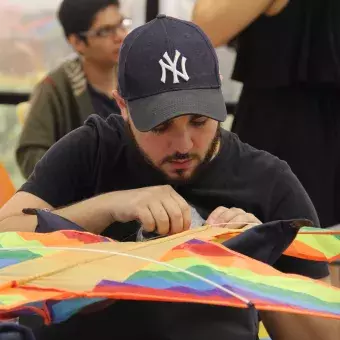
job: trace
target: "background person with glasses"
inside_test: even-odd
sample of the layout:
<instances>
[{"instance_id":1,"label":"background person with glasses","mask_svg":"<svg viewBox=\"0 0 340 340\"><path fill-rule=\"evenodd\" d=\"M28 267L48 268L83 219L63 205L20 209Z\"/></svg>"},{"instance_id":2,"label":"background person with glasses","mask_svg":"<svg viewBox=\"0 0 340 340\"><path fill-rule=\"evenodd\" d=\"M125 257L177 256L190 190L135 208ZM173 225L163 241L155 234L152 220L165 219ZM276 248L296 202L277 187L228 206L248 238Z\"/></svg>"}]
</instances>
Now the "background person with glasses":
<instances>
[{"instance_id":1,"label":"background person with glasses","mask_svg":"<svg viewBox=\"0 0 340 340\"><path fill-rule=\"evenodd\" d=\"M58 18L66 37L76 54L62 63L59 67L48 74L36 87L31 96L27 114L16 152L16 159L23 175L28 178L33 171L36 164L53 144L69 132L82 125L89 115L95 113L105 118L112 113L120 113L115 101L112 96L112 92L117 86L117 79L116 70L119 57L119 51L123 40L128 32L131 23L130 19L123 17L120 11L118 0L64 0L61 4L58 11Z\"/></svg>"}]
</instances>

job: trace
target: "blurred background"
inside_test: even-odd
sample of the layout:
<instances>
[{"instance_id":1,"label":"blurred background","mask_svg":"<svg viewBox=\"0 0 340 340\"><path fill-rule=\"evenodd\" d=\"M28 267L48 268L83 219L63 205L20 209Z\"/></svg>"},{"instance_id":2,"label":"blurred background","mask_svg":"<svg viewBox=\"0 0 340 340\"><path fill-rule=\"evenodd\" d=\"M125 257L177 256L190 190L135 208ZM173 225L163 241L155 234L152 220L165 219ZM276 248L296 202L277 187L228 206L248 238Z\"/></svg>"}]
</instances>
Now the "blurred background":
<instances>
[{"instance_id":1,"label":"blurred background","mask_svg":"<svg viewBox=\"0 0 340 340\"><path fill-rule=\"evenodd\" d=\"M20 186L23 180L15 161L14 151L21 129L20 114L24 114L25 104L31 91L39 80L51 69L58 65L62 59L72 52L70 48L63 37L61 28L55 17L56 9L60 2L59 0L34 0L30 1L20 0L0 0L0 122L0 161L6 169L16 187Z\"/></svg>"}]
</instances>

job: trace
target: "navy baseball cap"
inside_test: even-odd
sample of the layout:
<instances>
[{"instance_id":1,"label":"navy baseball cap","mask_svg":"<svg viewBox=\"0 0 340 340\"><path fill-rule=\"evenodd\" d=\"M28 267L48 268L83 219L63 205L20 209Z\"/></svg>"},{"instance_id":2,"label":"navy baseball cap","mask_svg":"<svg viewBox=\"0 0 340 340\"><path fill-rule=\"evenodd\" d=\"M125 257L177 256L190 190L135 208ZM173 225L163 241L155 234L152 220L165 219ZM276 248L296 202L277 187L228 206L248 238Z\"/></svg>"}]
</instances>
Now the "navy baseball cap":
<instances>
[{"instance_id":1,"label":"navy baseball cap","mask_svg":"<svg viewBox=\"0 0 340 340\"><path fill-rule=\"evenodd\" d=\"M137 129L144 132L152 129L170 119L187 114L196 114L206 116L221 122L225 120L227 115L224 99L222 95L218 61L214 48L208 38L199 27L192 23L163 15L158 15L157 18L133 30L124 40L120 53L118 72L118 82L120 95L126 100L132 120Z\"/></svg>"}]
</instances>

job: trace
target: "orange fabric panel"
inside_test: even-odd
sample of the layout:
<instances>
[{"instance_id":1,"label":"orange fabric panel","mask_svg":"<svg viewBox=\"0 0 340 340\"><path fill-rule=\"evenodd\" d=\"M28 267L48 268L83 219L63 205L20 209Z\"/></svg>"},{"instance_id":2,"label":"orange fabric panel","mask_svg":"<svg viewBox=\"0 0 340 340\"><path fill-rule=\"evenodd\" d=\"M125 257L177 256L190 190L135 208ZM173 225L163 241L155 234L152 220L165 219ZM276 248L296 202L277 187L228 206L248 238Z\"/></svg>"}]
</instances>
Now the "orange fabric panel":
<instances>
[{"instance_id":1,"label":"orange fabric panel","mask_svg":"<svg viewBox=\"0 0 340 340\"><path fill-rule=\"evenodd\" d=\"M1 207L13 196L15 192L15 188L5 168L0 163L0 207Z\"/></svg>"}]
</instances>

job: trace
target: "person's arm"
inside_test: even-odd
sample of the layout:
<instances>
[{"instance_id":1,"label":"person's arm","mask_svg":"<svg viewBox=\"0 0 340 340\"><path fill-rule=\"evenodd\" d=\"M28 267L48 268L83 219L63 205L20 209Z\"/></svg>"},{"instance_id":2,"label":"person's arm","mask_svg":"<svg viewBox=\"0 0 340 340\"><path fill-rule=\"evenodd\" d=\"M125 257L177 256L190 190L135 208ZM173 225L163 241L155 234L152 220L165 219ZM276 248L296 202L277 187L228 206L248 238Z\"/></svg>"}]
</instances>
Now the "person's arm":
<instances>
[{"instance_id":1,"label":"person's arm","mask_svg":"<svg viewBox=\"0 0 340 340\"><path fill-rule=\"evenodd\" d=\"M31 175L37 162L41 159L48 149L55 143L57 138L56 133L58 130L58 123L57 119L60 115L58 113L62 108L53 84L47 77L43 82L38 85L31 97L29 105L29 110L27 114L16 151L16 159L20 169L24 177L27 178Z\"/></svg>"},{"instance_id":2,"label":"person's arm","mask_svg":"<svg viewBox=\"0 0 340 340\"><path fill-rule=\"evenodd\" d=\"M115 222L122 222L124 223L136 220L140 221L145 230L151 232L155 230L160 234L164 235L178 233L183 231L189 229L191 221L189 204L170 186L156 186L151 187L111 192L94 197L72 205L68 207L53 210L54 213L67 219L82 227L89 232L97 234L101 233L110 225ZM18 192L0 211L0 232L9 231L23 231L34 232L37 226L37 218L34 216L27 216L22 213L23 209L32 207L41 209L46 208L52 208L49 204L36 196L25 192Z\"/></svg>"},{"instance_id":3,"label":"person's arm","mask_svg":"<svg viewBox=\"0 0 340 340\"><path fill-rule=\"evenodd\" d=\"M260 312L261 318L271 338L277 340L336 340L340 339L340 321L316 317L295 314L275 312ZM322 282L330 283L329 277L321 280Z\"/></svg>"},{"instance_id":4,"label":"person's arm","mask_svg":"<svg viewBox=\"0 0 340 340\"><path fill-rule=\"evenodd\" d=\"M275 15L282 11L289 1L290 0L198 0L195 5L193 12L192 21L199 26L208 36L215 47L226 44L262 14Z\"/></svg>"},{"instance_id":5,"label":"person's arm","mask_svg":"<svg viewBox=\"0 0 340 340\"><path fill-rule=\"evenodd\" d=\"M91 233L99 234L105 230L113 221L112 216L109 212L108 203L109 195L101 195L70 206L65 208L55 209L49 204L35 195L25 192L18 192L7 202L5 206L0 209L0 232L17 231L21 231L34 232L37 226L37 216L25 215L22 211L27 208L44 209L51 209L53 213L63 217L75 223ZM112 205L115 201L111 199Z\"/></svg>"},{"instance_id":6,"label":"person's arm","mask_svg":"<svg viewBox=\"0 0 340 340\"><path fill-rule=\"evenodd\" d=\"M89 123L69 133L52 146L37 165L31 177L21 188L0 210L0 232L7 231L35 231L37 224L36 216L27 216L22 213L23 209L47 208L82 227L91 233L101 233L114 222L127 222L138 220L147 232L157 230L159 234L177 233L189 228L191 220L190 207L184 199L169 186L151 187L111 192L95 196L94 191L99 169L98 162L102 157L101 151L103 147L98 130L94 125ZM109 130L111 141L110 150L114 156L121 147L121 137L113 128Z\"/></svg>"}]
</instances>

